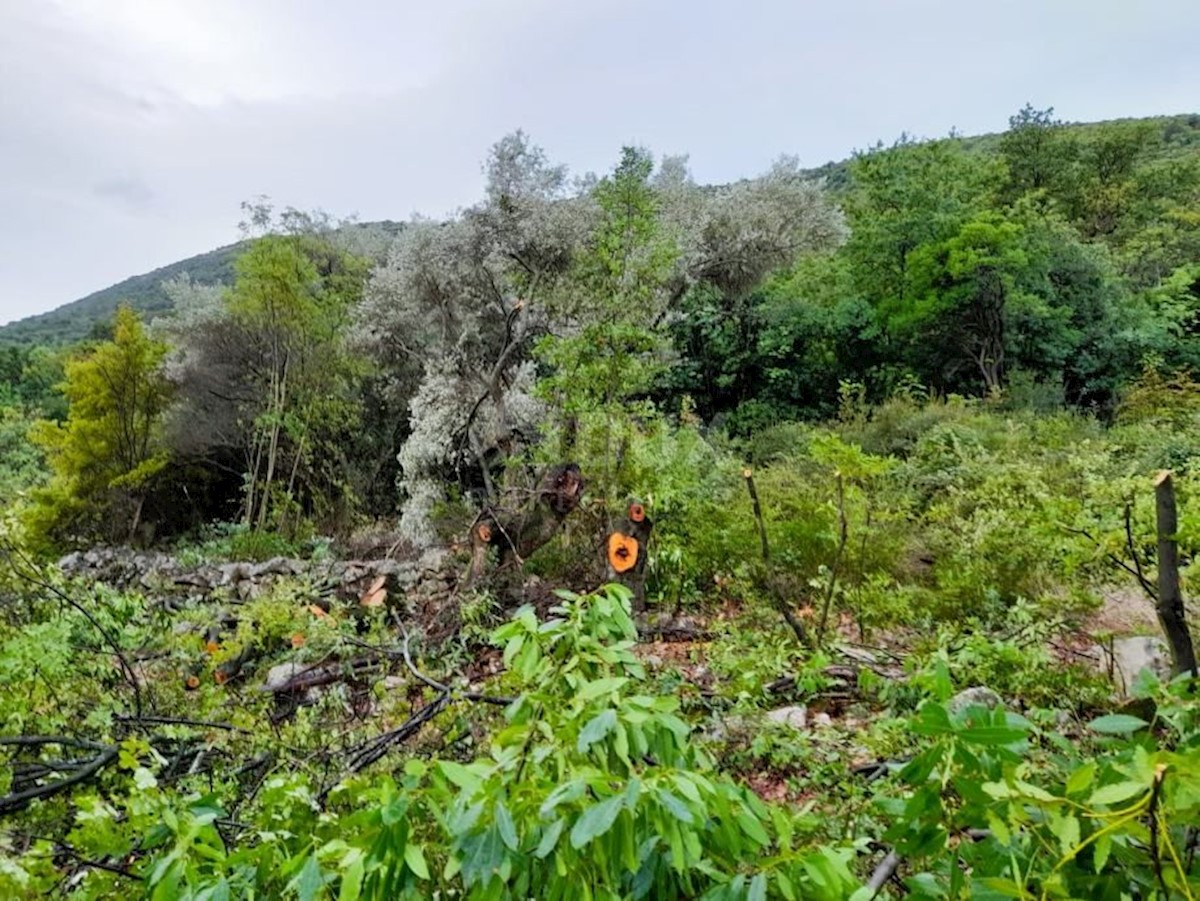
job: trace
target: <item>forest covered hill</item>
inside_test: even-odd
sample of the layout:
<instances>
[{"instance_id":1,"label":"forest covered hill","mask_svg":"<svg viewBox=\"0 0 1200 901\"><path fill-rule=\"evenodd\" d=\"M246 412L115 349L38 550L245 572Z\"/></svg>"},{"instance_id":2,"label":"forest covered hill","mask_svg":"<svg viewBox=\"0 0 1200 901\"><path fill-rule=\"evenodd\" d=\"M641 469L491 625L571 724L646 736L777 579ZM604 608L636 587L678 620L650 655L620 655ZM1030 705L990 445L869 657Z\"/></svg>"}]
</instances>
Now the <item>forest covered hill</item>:
<instances>
[{"instance_id":1,"label":"forest covered hill","mask_svg":"<svg viewBox=\"0 0 1200 901\"><path fill-rule=\"evenodd\" d=\"M238 243L206 252L130 278L44 313L0 326L0 344L68 344L82 339L110 320L119 304L127 304L148 320L168 314L174 305L171 297L163 288L164 283L187 275L196 285L230 284L233 276L232 261L245 245ZM1161 159L1169 159L1200 146L1200 116L1193 114L1121 120L1151 127L1161 136L1154 154ZM805 174L823 180L836 197L849 188L849 160L842 160L809 170ZM961 137L964 148L981 153L995 153L1001 138L999 134ZM1082 138L1112 123L1070 123L1065 129ZM395 222L361 223L356 227L394 229Z\"/></svg>"},{"instance_id":2,"label":"forest covered hill","mask_svg":"<svg viewBox=\"0 0 1200 901\"><path fill-rule=\"evenodd\" d=\"M234 276L233 262L246 246L244 241L222 247L134 276L51 310L0 326L0 345L68 345L96 335L107 327L119 306L128 305L148 322L174 312L174 300L165 286L174 281L186 278L196 286L230 285ZM385 221L374 223L355 223L344 227L356 230L379 230L390 234L398 228L398 223Z\"/></svg>"}]
</instances>

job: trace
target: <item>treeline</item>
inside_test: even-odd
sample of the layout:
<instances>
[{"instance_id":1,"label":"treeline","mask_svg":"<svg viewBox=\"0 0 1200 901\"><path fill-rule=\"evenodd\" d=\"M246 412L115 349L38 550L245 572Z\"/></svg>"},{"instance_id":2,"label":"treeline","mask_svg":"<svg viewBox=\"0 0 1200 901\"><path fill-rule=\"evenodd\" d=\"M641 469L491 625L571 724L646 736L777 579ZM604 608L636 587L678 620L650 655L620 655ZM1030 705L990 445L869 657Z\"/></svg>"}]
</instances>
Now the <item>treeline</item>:
<instances>
[{"instance_id":1,"label":"treeline","mask_svg":"<svg viewBox=\"0 0 1200 901\"><path fill-rule=\"evenodd\" d=\"M256 531L345 530L363 518L399 514L403 533L415 546L434 542L458 509L477 509L527 485L546 462L577 460L588 477L593 514L602 519L647 490L644 464L628 451L634 441L683 421L744 437L779 421L826 418L843 406L882 401L898 392L989 397L997 402L1048 408L1068 405L1108 417L1142 374L1194 369L1200 271L1200 117L1071 127L1027 106L996 142L904 140L857 155L837 190L811 182L793 160L782 160L761 177L717 189L695 184L684 160L627 148L607 176L572 179L518 132L491 148L484 198L448 222L415 221L398 230L345 229L323 216L249 208L254 233L226 290L172 281L175 317L146 329L129 310L118 313L111 336L67 358L57 395L53 353L12 349L0 360L7 422L39 415L32 436L50 465L25 514L31 537L45 551L96 540L147 540L226 520Z\"/></svg>"}]
</instances>

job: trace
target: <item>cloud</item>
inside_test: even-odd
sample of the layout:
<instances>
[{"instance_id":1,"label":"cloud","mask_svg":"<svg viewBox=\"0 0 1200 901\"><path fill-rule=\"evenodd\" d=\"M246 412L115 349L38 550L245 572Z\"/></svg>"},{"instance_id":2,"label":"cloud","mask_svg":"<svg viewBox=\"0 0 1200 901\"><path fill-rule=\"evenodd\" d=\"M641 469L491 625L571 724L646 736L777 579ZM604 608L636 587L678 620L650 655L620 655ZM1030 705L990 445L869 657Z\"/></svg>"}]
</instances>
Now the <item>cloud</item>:
<instances>
[{"instance_id":1,"label":"cloud","mask_svg":"<svg viewBox=\"0 0 1200 901\"><path fill-rule=\"evenodd\" d=\"M753 0L740 4L579 0L568 5L547 0L362 0L346 6L315 0L52 0L37 3L0 4L0 210L0 321L51 308L114 282L235 239L240 201L266 193L279 203L374 219L445 213L478 197L487 146L519 126L576 172L606 169L625 143L640 143L658 152L688 152L697 178L715 182L753 175L782 152L815 166L904 131L922 135L999 130L1026 100L1074 120L1189 111L1200 76L1200 58L1189 47L1197 17L1194 0L1060 0L1019 0L986 6L951 0L844 0L839 5Z\"/></svg>"},{"instance_id":2,"label":"cloud","mask_svg":"<svg viewBox=\"0 0 1200 901\"><path fill-rule=\"evenodd\" d=\"M101 182L93 186L92 192L103 199L113 199L134 210L144 210L151 206L156 197L154 190L141 179L134 177L127 178L116 178Z\"/></svg>"}]
</instances>

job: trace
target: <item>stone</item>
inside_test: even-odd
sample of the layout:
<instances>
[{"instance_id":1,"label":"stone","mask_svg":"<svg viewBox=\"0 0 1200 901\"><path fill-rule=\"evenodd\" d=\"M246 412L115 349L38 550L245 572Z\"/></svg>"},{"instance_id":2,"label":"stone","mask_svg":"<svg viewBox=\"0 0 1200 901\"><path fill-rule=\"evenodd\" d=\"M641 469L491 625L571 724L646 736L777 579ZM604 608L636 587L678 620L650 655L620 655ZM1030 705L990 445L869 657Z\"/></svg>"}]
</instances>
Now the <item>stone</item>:
<instances>
[{"instance_id":1,"label":"stone","mask_svg":"<svg viewBox=\"0 0 1200 901\"><path fill-rule=\"evenodd\" d=\"M946 706L951 716L956 716L970 707L977 706L993 709L1002 703L1001 697L994 691L989 688L981 686L977 686L963 690L950 699Z\"/></svg>"},{"instance_id":2,"label":"stone","mask_svg":"<svg viewBox=\"0 0 1200 901\"><path fill-rule=\"evenodd\" d=\"M797 730L802 730L806 728L808 723L808 715L807 708L802 705L794 705L771 710L765 715L770 722L789 726Z\"/></svg>"},{"instance_id":3,"label":"stone","mask_svg":"<svg viewBox=\"0 0 1200 901\"><path fill-rule=\"evenodd\" d=\"M263 688L267 691L278 691L286 686L300 673L308 668L296 662L286 662L271 667L266 676Z\"/></svg>"},{"instance_id":4,"label":"stone","mask_svg":"<svg viewBox=\"0 0 1200 901\"><path fill-rule=\"evenodd\" d=\"M1130 636L1115 639L1108 645L1099 645L1101 670L1110 674L1117 691L1123 696L1129 696L1139 673L1146 669L1163 681L1170 680L1172 663L1169 648L1165 641L1156 636Z\"/></svg>"}]
</instances>

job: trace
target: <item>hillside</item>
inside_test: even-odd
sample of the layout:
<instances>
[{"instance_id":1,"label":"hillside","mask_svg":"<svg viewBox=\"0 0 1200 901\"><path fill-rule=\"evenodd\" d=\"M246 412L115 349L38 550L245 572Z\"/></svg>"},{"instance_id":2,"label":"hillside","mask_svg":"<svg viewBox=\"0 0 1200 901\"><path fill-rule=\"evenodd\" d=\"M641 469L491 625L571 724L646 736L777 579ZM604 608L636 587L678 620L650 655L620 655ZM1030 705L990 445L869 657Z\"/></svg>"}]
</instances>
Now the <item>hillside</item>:
<instances>
[{"instance_id":1,"label":"hillside","mask_svg":"<svg viewBox=\"0 0 1200 901\"><path fill-rule=\"evenodd\" d=\"M25 344L66 344L86 338L97 325L109 321L120 303L128 303L148 320L170 312L171 303L162 283L186 275L199 284L227 283L233 279L233 261L244 245L240 242L206 252L130 278L45 313L21 319L0 328L0 345Z\"/></svg>"},{"instance_id":2,"label":"hillside","mask_svg":"<svg viewBox=\"0 0 1200 901\"><path fill-rule=\"evenodd\" d=\"M109 322L120 303L130 304L147 321L172 312L172 302L164 288L164 283L186 275L199 285L230 284L234 275L233 262L248 243L243 241L221 247L127 279L47 312L19 320L0 327L0 346L69 344L87 338L98 326ZM394 234L401 225L390 221L369 223L355 223L352 228L363 231L375 229Z\"/></svg>"},{"instance_id":3,"label":"hillside","mask_svg":"<svg viewBox=\"0 0 1200 901\"><path fill-rule=\"evenodd\" d=\"M168 313L172 304L162 286L164 282L186 274L199 284L228 283L232 278L232 263L243 243L223 247L138 275L47 312L0 327L0 346L72 343L87 337L99 323L108 321L119 304L126 302L148 319ZM1137 122L1153 128L1159 134L1153 156L1167 158L1200 147L1200 115L1182 114L1175 116L1117 120L1112 123L1071 123L1065 127L1066 132L1084 142L1108 124ZM811 169L812 175L823 179L836 197L850 188L849 158ZM965 148L976 153L993 154L998 150L1000 133L958 138ZM395 222L359 223L356 228L378 227L393 232L399 227Z\"/></svg>"}]
</instances>

